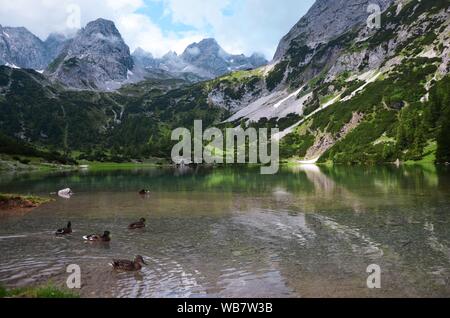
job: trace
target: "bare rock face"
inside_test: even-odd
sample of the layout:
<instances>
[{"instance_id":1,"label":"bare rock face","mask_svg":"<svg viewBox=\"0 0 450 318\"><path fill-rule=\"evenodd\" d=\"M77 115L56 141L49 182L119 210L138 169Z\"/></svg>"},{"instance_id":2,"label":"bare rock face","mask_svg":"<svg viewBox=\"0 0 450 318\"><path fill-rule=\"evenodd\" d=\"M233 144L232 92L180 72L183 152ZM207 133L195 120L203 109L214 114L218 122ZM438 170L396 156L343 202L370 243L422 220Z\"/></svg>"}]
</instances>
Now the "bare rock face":
<instances>
[{"instance_id":1,"label":"bare rock face","mask_svg":"<svg viewBox=\"0 0 450 318\"><path fill-rule=\"evenodd\" d=\"M0 64L16 67L38 69L43 69L47 65L48 61L45 44L25 28L21 27L17 28L5 27L0 26Z\"/></svg>"},{"instance_id":2,"label":"bare rock face","mask_svg":"<svg viewBox=\"0 0 450 318\"><path fill-rule=\"evenodd\" d=\"M60 53L67 42L67 38L65 36L57 34L51 34L45 42L40 39L25 28L21 27L2 27L0 24L0 65L8 65L13 67L40 70L44 70L53 59Z\"/></svg>"},{"instance_id":3,"label":"bare rock face","mask_svg":"<svg viewBox=\"0 0 450 318\"><path fill-rule=\"evenodd\" d=\"M44 44L46 48L46 53L48 61L46 67L45 65L45 69L56 57L60 55L70 40L65 36L61 34L55 33L51 33L45 41Z\"/></svg>"},{"instance_id":4,"label":"bare rock face","mask_svg":"<svg viewBox=\"0 0 450 318\"><path fill-rule=\"evenodd\" d=\"M318 44L327 42L350 29L356 25L366 21L370 14L367 11L369 4L378 4L383 12L395 0L317 0L308 12L290 31L281 41L274 56L274 61L278 61L284 58L287 52L294 42L307 46L314 49Z\"/></svg>"},{"instance_id":5,"label":"bare rock face","mask_svg":"<svg viewBox=\"0 0 450 318\"><path fill-rule=\"evenodd\" d=\"M75 37L52 64L48 67L46 73L53 79L71 88L86 89L100 89L104 90L115 89L127 80L129 73L133 68L134 63L130 53L129 47L125 43L113 22L99 18L98 20L91 22L83 29L79 31Z\"/></svg>"}]
</instances>

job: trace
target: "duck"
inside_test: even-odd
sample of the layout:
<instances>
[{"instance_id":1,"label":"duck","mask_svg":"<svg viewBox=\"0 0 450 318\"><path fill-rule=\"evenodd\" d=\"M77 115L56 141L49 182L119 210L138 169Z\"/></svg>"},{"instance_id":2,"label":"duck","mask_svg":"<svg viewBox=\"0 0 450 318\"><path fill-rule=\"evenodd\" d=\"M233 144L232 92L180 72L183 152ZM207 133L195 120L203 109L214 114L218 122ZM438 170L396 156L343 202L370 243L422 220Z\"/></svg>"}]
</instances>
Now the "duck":
<instances>
[{"instance_id":1,"label":"duck","mask_svg":"<svg viewBox=\"0 0 450 318\"><path fill-rule=\"evenodd\" d=\"M135 261L123 260L112 260L114 261L110 264L115 270L128 271L138 271L142 269L143 265L147 265L142 256L138 255L137 255L134 260Z\"/></svg>"},{"instance_id":2,"label":"duck","mask_svg":"<svg viewBox=\"0 0 450 318\"><path fill-rule=\"evenodd\" d=\"M150 194L150 190L142 189L143 190L139 191L139 194L142 195L146 195Z\"/></svg>"},{"instance_id":3,"label":"duck","mask_svg":"<svg viewBox=\"0 0 450 318\"><path fill-rule=\"evenodd\" d=\"M94 242L110 242L111 240L110 233L109 231L105 231L103 235L93 234L84 236L83 238L85 241Z\"/></svg>"},{"instance_id":4,"label":"duck","mask_svg":"<svg viewBox=\"0 0 450 318\"><path fill-rule=\"evenodd\" d=\"M59 229L55 232L55 235L59 236L71 234L72 232L72 225L70 221L69 221L67 225L67 227Z\"/></svg>"},{"instance_id":5,"label":"duck","mask_svg":"<svg viewBox=\"0 0 450 318\"><path fill-rule=\"evenodd\" d=\"M128 227L128 229L135 230L133 229L138 229L145 228L146 224L145 225L146 220L145 218L141 218L138 222L130 224Z\"/></svg>"}]
</instances>

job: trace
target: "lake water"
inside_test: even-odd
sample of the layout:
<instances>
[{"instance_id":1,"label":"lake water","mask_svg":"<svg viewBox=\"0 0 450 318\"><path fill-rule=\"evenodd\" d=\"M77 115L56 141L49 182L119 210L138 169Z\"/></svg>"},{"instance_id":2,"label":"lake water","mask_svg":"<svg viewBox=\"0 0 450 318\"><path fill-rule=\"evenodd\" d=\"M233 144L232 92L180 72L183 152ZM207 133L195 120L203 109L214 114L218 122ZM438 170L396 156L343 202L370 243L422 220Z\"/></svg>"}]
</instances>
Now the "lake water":
<instances>
[{"instance_id":1,"label":"lake water","mask_svg":"<svg viewBox=\"0 0 450 318\"><path fill-rule=\"evenodd\" d=\"M0 284L11 288L52 282L63 287L67 278L66 267L71 264L79 264L82 272L81 296L86 297L410 297L450 296L450 172L445 169L410 167L332 167L303 166L294 168L283 168L276 176L261 176L258 168L176 169L151 169L131 171L80 172L41 174L0 174L0 192L45 195L70 186L76 194L70 199L55 198L54 202L27 212L0 212ZM140 273L117 273L107 264L114 258L132 259L137 254L143 255L148 264ZM366 268L373 263L381 267L381 289L368 289ZM108 244L86 244L81 239L84 234L101 233L105 230L112 231L112 241ZM71 220L75 231L71 236L57 238L52 233ZM142 217L148 220L146 230L128 231L126 226ZM137 193L142 188L152 189L151 195L143 197Z\"/></svg>"}]
</instances>

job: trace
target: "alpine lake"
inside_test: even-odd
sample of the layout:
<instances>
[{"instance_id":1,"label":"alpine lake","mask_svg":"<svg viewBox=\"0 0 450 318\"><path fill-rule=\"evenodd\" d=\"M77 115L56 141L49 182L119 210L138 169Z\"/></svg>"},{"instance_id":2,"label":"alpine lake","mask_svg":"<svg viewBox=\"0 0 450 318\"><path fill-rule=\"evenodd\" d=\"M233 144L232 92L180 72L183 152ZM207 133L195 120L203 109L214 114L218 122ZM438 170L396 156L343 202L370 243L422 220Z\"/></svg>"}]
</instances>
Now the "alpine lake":
<instances>
[{"instance_id":1,"label":"alpine lake","mask_svg":"<svg viewBox=\"0 0 450 318\"><path fill-rule=\"evenodd\" d=\"M64 287L69 276L66 268L74 263L81 268L81 297L194 297L450 297L450 169L436 166L381 166L367 167L303 165L284 167L275 175L261 175L258 167L186 168L153 168L121 170L0 174L0 193L30 194L55 198L52 202L29 211L0 211L0 285L11 288L51 283ZM147 263L140 272L120 272L113 270L109 264L114 259L132 259L141 254ZM102 233L107 230L113 234L110 243L85 243L82 238L85 234ZM369 269L372 264L380 267L381 288L368 288ZM66 225L68 221L72 222L73 234L62 237L54 236L55 230ZM69 187L76 193L69 199L60 198L51 193ZM141 218L147 219L146 229L128 230L127 226ZM140 189L150 189L150 195L139 195Z\"/></svg>"}]
</instances>

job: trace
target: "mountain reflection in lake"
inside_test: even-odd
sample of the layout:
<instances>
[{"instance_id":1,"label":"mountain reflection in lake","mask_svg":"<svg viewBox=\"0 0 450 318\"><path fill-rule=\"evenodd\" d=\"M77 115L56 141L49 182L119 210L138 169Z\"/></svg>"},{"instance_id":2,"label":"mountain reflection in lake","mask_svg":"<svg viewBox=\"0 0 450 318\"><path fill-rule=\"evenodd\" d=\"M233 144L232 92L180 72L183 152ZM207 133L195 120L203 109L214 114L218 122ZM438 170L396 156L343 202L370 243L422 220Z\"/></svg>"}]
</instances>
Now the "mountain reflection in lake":
<instances>
[{"instance_id":1,"label":"mountain reflection in lake","mask_svg":"<svg viewBox=\"0 0 450 318\"><path fill-rule=\"evenodd\" d=\"M412 167L321 167L305 165L294 168L283 168L276 176L262 176L259 168L175 169L37 174L0 174L0 192L45 195L70 186L76 194L69 200L60 198L29 213L0 213L0 285L15 287L51 282L63 286L67 278L66 266L79 263L82 270L82 297L387 297L450 296L450 172L444 169ZM114 273L108 265L112 258L132 258L138 254L143 255L149 264L139 273ZM368 290L366 269L372 263L382 267L382 289ZM112 242L107 245L85 244L81 239L82 235L106 230L112 231ZM64 238L53 237L53 231L70 221L74 224L74 234ZM128 231L126 226L144 216L149 224L145 230ZM143 188L151 188L152 194L144 197L136 193Z\"/></svg>"}]
</instances>

